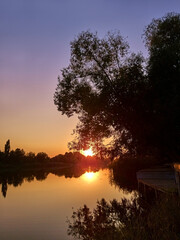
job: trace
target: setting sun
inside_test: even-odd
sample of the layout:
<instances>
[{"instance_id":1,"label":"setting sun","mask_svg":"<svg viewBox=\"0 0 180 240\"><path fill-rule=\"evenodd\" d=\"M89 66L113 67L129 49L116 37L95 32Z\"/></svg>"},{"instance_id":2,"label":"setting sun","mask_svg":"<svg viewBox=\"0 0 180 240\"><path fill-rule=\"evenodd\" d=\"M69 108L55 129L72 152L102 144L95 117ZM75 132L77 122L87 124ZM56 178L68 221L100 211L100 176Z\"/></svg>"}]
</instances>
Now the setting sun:
<instances>
[{"instance_id":1,"label":"setting sun","mask_svg":"<svg viewBox=\"0 0 180 240\"><path fill-rule=\"evenodd\" d=\"M88 157L86 156L93 156L94 154L92 150L92 148L90 148L86 150L82 150L81 152L84 156Z\"/></svg>"}]
</instances>

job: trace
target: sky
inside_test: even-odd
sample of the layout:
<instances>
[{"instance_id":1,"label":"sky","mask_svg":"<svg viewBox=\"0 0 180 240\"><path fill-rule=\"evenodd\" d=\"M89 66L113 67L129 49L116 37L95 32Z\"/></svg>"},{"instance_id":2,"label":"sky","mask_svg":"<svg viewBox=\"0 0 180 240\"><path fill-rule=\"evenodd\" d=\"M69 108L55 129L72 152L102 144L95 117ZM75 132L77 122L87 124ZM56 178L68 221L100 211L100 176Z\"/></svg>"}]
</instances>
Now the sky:
<instances>
[{"instance_id":1,"label":"sky","mask_svg":"<svg viewBox=\"0 0 180 240\"><path fill-rule=\"evenodd\" d=\"M70 43L80 32L88 30L93 32L97 31L98 35L102 38L109 31L119 30L129 43L132 51L137 53L141 51L147 57L147 52L144 46L142 35L145 27L150 23L153 18L159 18L170 12L180 13L180 0L81 0L0 0L0 150L3 151L5 142L10 138L11 144L11 149L22 148L27 152L46 152L50 157L68 151L67 143L73 139L72 133L77 123L77 116L68 118L57 111L53 101L53 97L57 83L57 76L61 74L60 69L68 66L70 57Z\"/></svg>"}]
</instances>

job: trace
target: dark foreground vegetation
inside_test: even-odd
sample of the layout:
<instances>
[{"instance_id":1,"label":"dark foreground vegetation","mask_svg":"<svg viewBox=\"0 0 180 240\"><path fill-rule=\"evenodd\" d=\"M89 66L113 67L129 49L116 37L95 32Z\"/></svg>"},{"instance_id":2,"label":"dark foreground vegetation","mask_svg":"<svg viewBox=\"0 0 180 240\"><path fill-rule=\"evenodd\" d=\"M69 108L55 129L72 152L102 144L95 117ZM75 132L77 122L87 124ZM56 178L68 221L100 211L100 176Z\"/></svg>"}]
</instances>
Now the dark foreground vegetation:
<instances>
[{"instance_id":1,"label":"dark foreground vegetation","mask_svg":"<svg viewBox=\"0 0 180 240\"><path fill-rule=\"evenodd\" d=\"M131 200L124 199L120 202L114 200L110 202L110 203L103 199L97 202L96 208L92 211L85 205L81 208L76 211L74 211L71 220L68 220L68 234L75 237L76 239L89 240L180 240L180 203L179 199L174 198L165 196L161 199L152 205L148 205L141 202L140 198L135 198Z\"/></svg>"}]
</instances>

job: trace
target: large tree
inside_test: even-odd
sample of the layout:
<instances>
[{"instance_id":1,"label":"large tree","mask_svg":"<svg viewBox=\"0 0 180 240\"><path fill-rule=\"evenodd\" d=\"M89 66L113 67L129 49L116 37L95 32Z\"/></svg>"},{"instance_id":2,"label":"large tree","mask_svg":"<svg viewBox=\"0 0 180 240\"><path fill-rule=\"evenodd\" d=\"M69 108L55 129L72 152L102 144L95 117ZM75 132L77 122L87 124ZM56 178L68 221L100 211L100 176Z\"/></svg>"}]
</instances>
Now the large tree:
<instances>
[{"instance_id":1,"label":"large tree","mask_svg":"<svg viewBox=\"0 0 180 240\"><path fill-rule=\"evenodd\" d=\"M95 34L88 31L80 34L71 44L71 55L69 67L62 69L62 76L58 78L58 85L54 97L54 101L60 111L69 117L76 113L79 117L79 123L76 129L76 141L70 145L74 148L82 148L91 144L95 146L97 151L102 151L103 148L102 143L106 138L111 138L111 152L116 155L122 153L125 149L133 154L143 154L152 153L154 149L159 151L161 147L166 148L161 142L162 136L167 125L163 110L164 103L164 99L166 99L165 105L170 100L171 104L168 108L172 114L175 112L179 114L178 104L179 92L175 90L177 95L174 99L173 88L179 86L179 39L180 16L171 14L161 19L155 20L146 28L145 35L146 44L149 50L149 55L148 64L146 65L141 54L130 53L128 44L119 33L108 33L106 37L101 39ZM165 92L169 89L171 92L167 101ZM171 127L175 119L168 116L171 120ZM162 112L158 115L158 104ZM159 95L159 89L163 93Z\"/></svg>"},{"instance_id":2,"label":"large tree","mask_svg":"<svg viewBox=\"0 0 180 240\"><path fill-rule=\"evenodd\" d=\"M119 146L119 151L127 142L130 148L130 143L134 142L135 138L131 138L136 126L133 124L138 121L138 113L141 107L139 101L143 94L145 79L142 65L143 59L141 55L130 54L128 45L124 40L119 33L108 33L105 38L99 39L97 35L87 31L80 34L71 44L71 57L69 66L62 70L62 78L58 77L58 85L55 94L54 99L59 111L68 116L72 116L73 112L79 114L79 118L80 122L76 128L77 138L78 138L73 147L82 148L90 144L96 145L96 149L102 148L102 141L106 138L112 137L115 144Z\"/></svg>"},{"instance_id":3,"label":"large tree","mask_svg":"<svg viewBox=\"0 0 180 240\"><path fill-rule=\"evenodd\" d=\"M150 144L155 146L168 157L174 158L173 161L176 161L176 156L180 154L180 14L171 13L160 19L153 19L146 29L145 34L145 39L149 52L149 58L147 67L147 71L149 83L149 88L150 90L148 95L149 101L149 106L147 107L149 111L149 120L152 126L152 130Z\"/></svg>"}]
</instances>

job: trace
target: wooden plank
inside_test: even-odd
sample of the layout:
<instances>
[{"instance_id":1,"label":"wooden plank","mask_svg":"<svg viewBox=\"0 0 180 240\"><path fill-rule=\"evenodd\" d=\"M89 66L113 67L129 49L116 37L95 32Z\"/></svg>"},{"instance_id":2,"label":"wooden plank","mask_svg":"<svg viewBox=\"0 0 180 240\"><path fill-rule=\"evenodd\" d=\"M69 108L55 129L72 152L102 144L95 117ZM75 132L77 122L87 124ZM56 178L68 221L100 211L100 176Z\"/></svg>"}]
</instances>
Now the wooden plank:
<instances>
[{"instance_id":1,"label":"wooden plank","mask_svg":"<svg viewBox=\"0 0 180 240\"><path fill-rule=\"evenodd\" d=\"M178 163L174 163L174 167L175 171L176 171L180 172L180 164Z\"/></svg>"},{"instance_id":2,"label":"wooden plank","mask_svg":"<svg viewBox=\"0 0 180 240\"><path fill-rule=\"evenodd\" d=\"M168 193L173 193L178 191L178 187L176 183L175 175L175 171L171 168L164 167L160 168L148 169L144 169L142 170L137 172L137 177L138 183L141 183L154 189L160 191Z\"/></svg>"},{"instance_id":3,"label":"wooden plank","mask_svg":"<svg viewBox=\"0 0 180 240\"><path fill-rule=\"evenodd\" d=\"M174 193L172 192L177 192L177 186L175 182L176 181L170 180L154 179L148 179L142 180L144 179L139 179L139 181L138 182L153 188L160 191L165 192Z\"/></svg>"},{"instance_id":4,"label":"wooden plank","mask_svg":"<svg viewBox=\"0 0 180 240\"><path fill-rule=\"evenodd\" d=\"M173 171L168 171L170 172L165 171L161 172L162 171L140 171L138 172L137 173L137 179L170 179L174 180L175 179L175 175Z\"/></svg>"},{"instance_id":5,"label":"wooden plank","mask_svg":"<svg viewBox=\"0 0 180 240\"><path fill-rule=\"evenodd\" d=\"M178 190L178 193L180 197L180 164L178 163L174 163L175 174L175 178Z\"/></svg>"}]
</instances>

